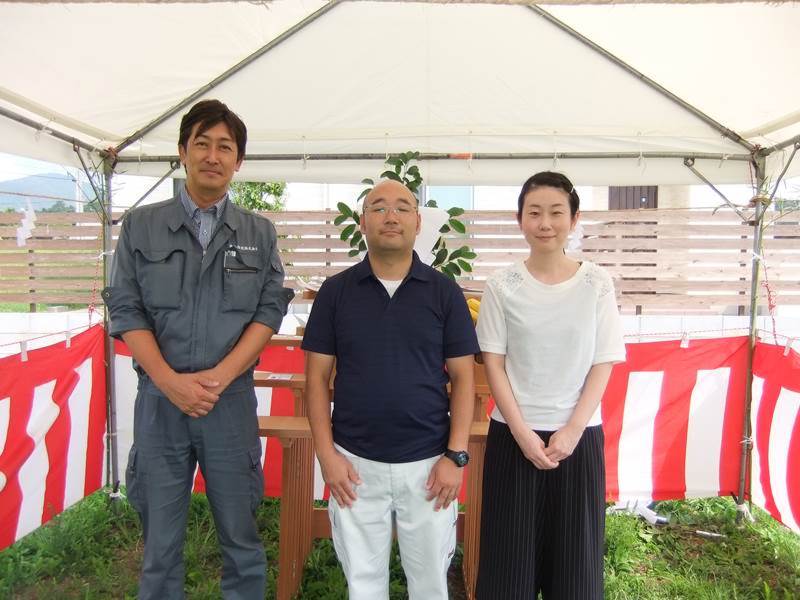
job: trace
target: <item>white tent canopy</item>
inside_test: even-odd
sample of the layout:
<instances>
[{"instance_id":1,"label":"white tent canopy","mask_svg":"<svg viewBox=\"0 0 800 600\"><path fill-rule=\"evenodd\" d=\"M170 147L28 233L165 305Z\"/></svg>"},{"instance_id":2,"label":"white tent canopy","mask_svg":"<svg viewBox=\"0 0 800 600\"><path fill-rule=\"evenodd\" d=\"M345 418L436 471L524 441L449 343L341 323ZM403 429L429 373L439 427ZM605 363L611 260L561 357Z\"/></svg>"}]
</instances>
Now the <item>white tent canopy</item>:
<instances>
[{"instance_id":1,"label":"white tent canopy","mask_svg":"<svg viewBox=\"0 0 800 600\"><path fill-rule=\"evenodd\" d=\"M517 184L533 171L556 166L584 185L628 185L700 182L683 162L695 157L695 167L713 183L752 182L754 175L749 157L755 148L776 148L767 155L767 176L778 176L800 133L800 69L797 62L800 5L731 4L597 5L530 7L520 5L294 0L264 3L78 3L72 4L0 3L0 151L77 165L70 138L94 150L123 144L117 173L162 175L176 156L177 124L193 99L216 96L242 116L248 127L248 156L241 178L320 182L355 182L378 173L386 154L415 149L430 157L421 165L428 184ZM788 173L800 174L800 157Z\"/></svg>"}]
</instances>

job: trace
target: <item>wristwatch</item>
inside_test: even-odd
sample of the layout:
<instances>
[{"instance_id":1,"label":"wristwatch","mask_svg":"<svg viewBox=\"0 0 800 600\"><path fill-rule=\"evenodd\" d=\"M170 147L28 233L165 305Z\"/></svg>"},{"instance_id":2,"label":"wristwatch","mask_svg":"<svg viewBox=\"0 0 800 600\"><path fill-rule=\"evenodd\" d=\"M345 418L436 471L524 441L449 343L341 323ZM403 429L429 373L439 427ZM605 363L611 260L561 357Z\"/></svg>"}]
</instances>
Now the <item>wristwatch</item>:
<instances>
[{"instance_id":1,"label":"wristwatch","mask_svg":"<svg viewBox=\"0 0 800 600\"><path fill-rule=\"evenodd\" d=\"M454 462L458 467L464 467L469 462L470 458L468 452L464 451L456 451L448 449L444 452L444 456L448 458Z\"/></svg>"}]
</instances>

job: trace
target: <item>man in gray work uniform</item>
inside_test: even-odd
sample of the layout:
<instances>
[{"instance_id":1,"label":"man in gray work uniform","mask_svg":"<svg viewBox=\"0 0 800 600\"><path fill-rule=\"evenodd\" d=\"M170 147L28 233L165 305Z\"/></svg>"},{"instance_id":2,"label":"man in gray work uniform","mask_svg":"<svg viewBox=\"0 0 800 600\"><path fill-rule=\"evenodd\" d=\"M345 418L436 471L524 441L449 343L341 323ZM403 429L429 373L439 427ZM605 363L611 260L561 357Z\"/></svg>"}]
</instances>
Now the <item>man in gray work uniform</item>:
<instances>
[{"instance_id":1,"label":"man in gray work uniform","mask_svg":"<svg viewBox=\"0 0 800 600\"><path fill-rule=\"evenodd\" d=\"M292 293L283 286L284 274L276 244L276 230L271 222L231 203L227 189L245 154L246 129L242 121L221 102L207 99L194 105L181 121L178 148L186 173L186 185L177 198L131 211L125 218L115 254L111 285L102 292L111 318L110 334L123 339L131 351L139 378L134 419L134 443L129 455L126 479L129 500L140 515L144 534L144 555L139 591L139 599L172 599L184 597L183 550L190 494L197 462L203 473L223 558L222 594L225 599L262 599L265 594L266 560L254 516L264 490L252 371L265 344L279 328Z\"/></svg>"}]
</instances>

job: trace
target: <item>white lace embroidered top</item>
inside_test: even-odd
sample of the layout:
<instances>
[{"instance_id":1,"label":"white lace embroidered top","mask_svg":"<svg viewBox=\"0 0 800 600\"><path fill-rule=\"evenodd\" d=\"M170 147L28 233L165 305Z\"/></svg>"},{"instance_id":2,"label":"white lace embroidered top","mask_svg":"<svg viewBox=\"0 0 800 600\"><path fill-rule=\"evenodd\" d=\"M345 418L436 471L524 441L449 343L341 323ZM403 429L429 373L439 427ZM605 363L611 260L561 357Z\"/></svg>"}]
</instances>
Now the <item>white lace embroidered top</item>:
<instances>
[{"instance_id":1,"label":"white lace embroidered top","mask_svg":"<svg viewBox=\"0 0 800 600\"><path fill-rule=\"evenodd\" d=\"M481 350L504 355L507 375L525 421L532 429L554 431L565 425L578 401L587 374L593 364L625 361L625 349L622 329L612 279L603 269L585 260L574 276L561 283L550 285L538 281L529 273L522 260L492 274L487 281L479 313L477 332ZM596 425L602 422L599 408L587 425ZM502 415L496 407L491 417L504 423Z\"/></svg>"}]
</instances>

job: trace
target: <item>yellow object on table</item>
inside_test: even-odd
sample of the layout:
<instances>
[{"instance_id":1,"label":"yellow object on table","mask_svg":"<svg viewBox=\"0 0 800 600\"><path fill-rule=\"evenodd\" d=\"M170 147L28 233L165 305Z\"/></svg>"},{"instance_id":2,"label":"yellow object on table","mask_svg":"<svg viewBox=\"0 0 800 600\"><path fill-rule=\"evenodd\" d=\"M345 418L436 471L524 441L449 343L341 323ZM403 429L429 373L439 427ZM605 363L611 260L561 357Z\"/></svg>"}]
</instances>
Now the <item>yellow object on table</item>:
<instances>
[{"instance_id":1,"label":"yellow object on table","mask_svg":"<svg viewBox=\"0 0 800 600\"><path fill-rule=\"evenodd\" d=\"M473 322L473 323L477 323L478 316L480 308L480 299L472 297L467 299L467 303Z\"/></svg>"}]
</instances>

